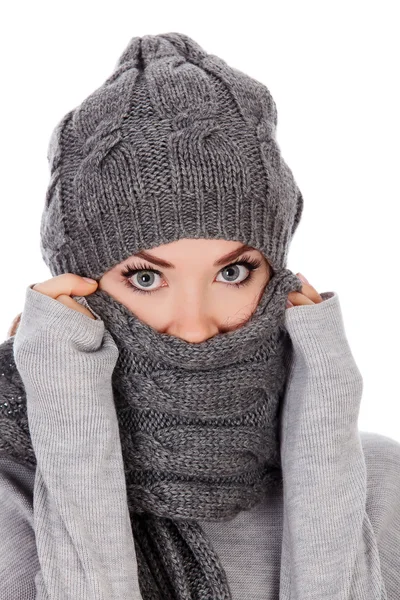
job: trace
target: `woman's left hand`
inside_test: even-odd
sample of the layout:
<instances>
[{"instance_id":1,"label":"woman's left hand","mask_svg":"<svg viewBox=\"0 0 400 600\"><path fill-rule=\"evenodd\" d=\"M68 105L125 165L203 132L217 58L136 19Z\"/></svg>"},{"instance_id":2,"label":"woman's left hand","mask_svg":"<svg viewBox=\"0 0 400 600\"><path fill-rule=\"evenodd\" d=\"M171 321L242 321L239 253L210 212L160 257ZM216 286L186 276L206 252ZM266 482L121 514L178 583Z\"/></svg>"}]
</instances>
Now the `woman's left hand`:
<instances>
[{"instance_id":1,"label":"woman's left hand","mask_svg":"<svg viewBox=\"0 0 400 600\"><path fill-rule=\"evenodd\" d=\"M286 308L289 308L298 305L314 304L322 302L323 300L319 293L317 291L307 280L301 273L296 273L296 276L304 282L301 292L294 291L289 293Z\"/></svg>"}]
</instances>

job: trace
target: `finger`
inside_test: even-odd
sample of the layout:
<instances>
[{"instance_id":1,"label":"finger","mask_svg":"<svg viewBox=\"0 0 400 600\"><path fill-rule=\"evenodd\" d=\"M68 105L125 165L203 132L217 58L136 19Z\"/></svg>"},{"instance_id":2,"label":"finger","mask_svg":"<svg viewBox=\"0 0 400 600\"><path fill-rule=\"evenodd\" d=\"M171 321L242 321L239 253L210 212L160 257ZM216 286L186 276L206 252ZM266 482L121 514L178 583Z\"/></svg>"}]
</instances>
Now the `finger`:
<instances>
[{"instance_id":1,"label":"finger","mask_svg":"<svg viewBox=\"0 0 400 600\"><path fill-rule=\"evenodd\" d=\"M65 273L36 284L31 288L55 299L62 294L70 296L74 295L81 296L89 295L95 291L97 287L97 283L92 284L84 280L82 277L72 273Z\"/></svg>"},{"instance_id":2,"label":"finger","mask_svg":"<svg viewBox=\"0 0 400 600\"><path fill-rule=\"evenodd\" d=\"M15 335L21 320L22 313L19 313L13 320L11 325L7 333L7 336L10 337Z\"/></svg>"},{"instance_id":3,"label":"finger","mask_svg":"<svg viewBox=\"0 0 400 600\"><path fill-rule=\"evenodd\" d=\"M293 304L294 305L307 305L313 304L317 303L315 302L308 297L302 293L294 291L290 293L288 297Z\"/></svg>"},{"instance_id":4,"label":"finger","mask_svg":"<svg viewBox=\"0 0 400 600\"><path fill-rule=\"evenodd\" d=\"M95 318L86 307L82 306L81 304L74 300L69 296L64 294L62 294L55 299L69 308L71 308L76 311L86 315L90 317L91 319L95 319Z\"/></svg>"},{"instance_id":5,"label":"finger","mask_svg":"<svg viewBox=\"0 0 400 600\"><path fill-rule=\"evenodd\" d=\"M314 287L309 284L304 283L302 287L302 291L300 292L315 303L318 303L323 301L322 297L320 295Z\"/></svg>"},{"instance_id":6,"label":"finger","mask_svg":"<svg viewBox=\"0 0 400 600\"><path fill-rule=\"evenodd\" d=\"M309 284L304 283L302 289L302 293L312 300L316 303L321 302L322 298L315 288Z\"/></svg>"},{"instance_id":7,"label":"finger","mask_svg":"<svg viewBox=\"0 0 400 600\"><path fill-rule=\"evenodd\" d=\"M303 282L301 293L305 294L308 297L312 300L317 303L322 302L322 298L316 289L308 282ZM296 276L300 275L298 272Z\"/></svg>"}]
</instances>

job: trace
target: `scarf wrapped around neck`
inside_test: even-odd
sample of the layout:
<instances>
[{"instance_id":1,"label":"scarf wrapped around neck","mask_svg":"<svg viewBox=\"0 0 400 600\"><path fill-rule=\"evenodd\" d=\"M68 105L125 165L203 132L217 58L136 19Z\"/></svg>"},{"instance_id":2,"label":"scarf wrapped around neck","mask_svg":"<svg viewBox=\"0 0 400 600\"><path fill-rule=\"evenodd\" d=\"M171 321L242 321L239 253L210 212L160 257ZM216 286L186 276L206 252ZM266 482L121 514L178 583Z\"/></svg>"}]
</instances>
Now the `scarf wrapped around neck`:
<instances>
[{"instance_id":1,"label":"scarf wrapped around neck","mask_svg":"<svg viewBox=\"0 0 400 600\"><path fill-rule=\"evenodd\" d=\"M232 600L225 572L217 554L198 522L202 520L230 521L239 511L249 509L261 500L268 487L282 483L280 455L279 411L287 377L288 354L291 350L290 338L284 326L287 295L292 291L301 291L302 283L289 269L283 268L273 273L252 316L239 328L196 344L155 331L102 289L78 300L103 320L118 346L119 354L113 374L113 389L120 434L130 516L138 564L139 584L143 600ZM14 361L12 336L0 346L1 397L0 410L0 450L35 467L36 462L29 433L25 390Z\"/></svg>"},{"instance_id":2,"label":"scarf wrapped around neck","mask_svg":"<svg viewBox=\"0 0 400 600\"><path fill-rule=\"evenodd\" d=\"M279 437L279 407L286 379L285 354L288 350L288 336L283 326L287 296L290 291L301 291L302 282L288 269L284 268L272 275L250 320L234 331L217 335L199 344L192 344L176 337L160 333L135 317L127 308L101 289L84 298L83 303L103 319L119 348L119 357L113 373L113 386L121 436L129 507L137 554L140 586L143 599L194 600L206 599L227 600L231 598L225 572L218 558L197 520L231 520L239 511L249 509L259 502L268 487L281 481Z\"/></svg>"}]
</instances>

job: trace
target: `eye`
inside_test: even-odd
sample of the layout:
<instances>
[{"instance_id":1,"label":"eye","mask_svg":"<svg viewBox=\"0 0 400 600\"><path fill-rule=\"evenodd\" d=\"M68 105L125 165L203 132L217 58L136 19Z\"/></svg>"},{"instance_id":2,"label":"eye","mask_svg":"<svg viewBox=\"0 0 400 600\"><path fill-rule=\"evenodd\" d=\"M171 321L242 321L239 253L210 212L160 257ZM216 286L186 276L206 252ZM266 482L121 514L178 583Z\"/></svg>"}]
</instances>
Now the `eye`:
<instances>
[{"instance_id":1,"label":"eye","mask_svg":"<svg viewBox=\"0 0 400 600\"><path fill-rule=\"evenodd\" d=\"M261 261L251 256L245 255L242 259L223 268L219 273L228 278L222 282L230 286L234 286L237 288L249 284L253 277L253 272L261 265Z\"/></svg>"},{"instance_id":2,"label":"eye","mask_svg":"<svg viewBox=\"0 0 400 600\"><path fill-rule=\"evenodd\" d=\"M161 276L152 270L147 269L145 270L141 270L134 274L132 278L135 285L139 284L138 287L143 287L147 291L154 291L154 281ZM136 282L135 280L136 277Z\"/></svg>"},{"instance_id":3,"label":"eye","mask_svg":"<svg viewBox=\"0 0 400 600\"><path fill-rule=\"evenodd\" d=\"M226 278L223 283L233 283L238 284L245 280L248 274L248 268L244 264L238 263L234 263L223 268L220 272L217 278L217 281L222 281L218 278L220 274L224 278Z\"/></svg>"},{"instance_id":4,"label":"eye","mask_svg":"<svg viewBox=\"0 0 400 600\"><path fill-rule=\"evenodd\" d=\"M163 276L161 272L152 268L141 265L134 267L127 265L121 273L124 279L123 280L124 285L136 292L150 294L158 290L158 287L153 288L154 278ZM136 277L138 282L133 281Z\"/></svg>"},{"instance_id":5,"label":"eye","mask_svg":"<svg viewBox=\"0 0 400 600\"><path fill-rule=\"evenodd\" d=\"M157 285L157 278L162 279L162 272L142 264L135 266L127 265L121 273L124 285L133 291L139 293L150 294L159 290L163 286ZM215 280L231 287L237 288L249 284L252 279L252 273L261 265L261 261L251 256L245 255L242 259L228 265L222 269L218 274L223 276L223 280L217 279ZM156 286L154 284L156 279Z\"/></svg>"}]
</instances>

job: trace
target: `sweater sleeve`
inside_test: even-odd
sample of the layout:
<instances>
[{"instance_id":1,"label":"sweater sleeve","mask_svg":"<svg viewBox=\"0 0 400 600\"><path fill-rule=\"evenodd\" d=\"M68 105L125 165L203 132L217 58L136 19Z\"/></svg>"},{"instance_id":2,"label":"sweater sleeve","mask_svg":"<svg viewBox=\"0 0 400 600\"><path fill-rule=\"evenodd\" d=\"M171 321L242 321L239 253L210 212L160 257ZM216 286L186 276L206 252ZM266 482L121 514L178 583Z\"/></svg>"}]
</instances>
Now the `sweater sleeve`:
<instances>
[{"instance_id":1,"label":"sweater sleeve","mask_svg":"<svg viewBox=\"0 0 400 600\"><path fill-rule=\"evenodd\" d=\"M34 483L33 506L33 523L40 568L35 578L36 600L142 600L139 589L135 548L128 508L121 446L111 378L118 356L118 350L103 321L92 311L96 318L92 319L33 289L30 285L26 290L25 304L14 342L14 358L26 391L29 428L37 463Z\"/></svg>"},{"instance_id":2,"label":"sweater sleeve","mask_svg":"<svg viewBox=\"0 0 400 600\"><path fill-rule=\"evenodd\" d=\"M358 426L358 419L364 381L347 342L338 294L334 292L323 292L323 303L297 306L286 310L285 323L292 342L290 366L281 416L281 448L284 501L280 600L386 600L387 596L382 575L377 539L366 510L367 490L366 464Z\"/></svg>"}]
</instances>

